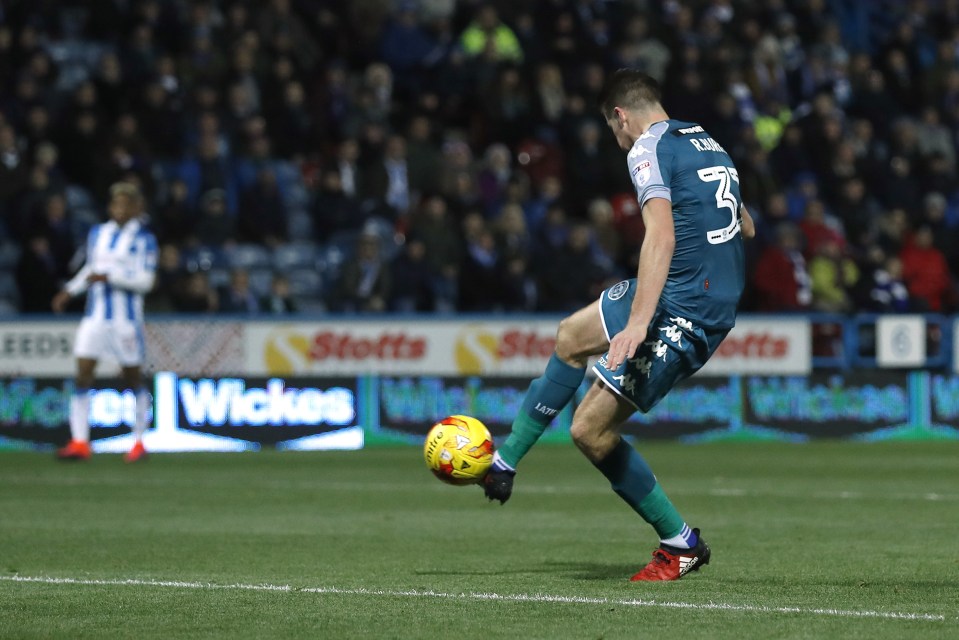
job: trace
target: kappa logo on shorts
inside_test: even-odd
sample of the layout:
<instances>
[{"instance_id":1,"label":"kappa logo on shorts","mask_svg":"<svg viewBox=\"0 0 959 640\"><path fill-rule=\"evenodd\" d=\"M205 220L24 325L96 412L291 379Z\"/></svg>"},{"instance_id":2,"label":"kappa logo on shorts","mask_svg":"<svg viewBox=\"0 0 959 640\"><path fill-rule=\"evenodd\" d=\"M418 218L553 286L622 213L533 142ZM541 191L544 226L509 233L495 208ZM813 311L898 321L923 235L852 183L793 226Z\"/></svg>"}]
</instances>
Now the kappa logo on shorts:
<instances>
[{"instance_id":1,"label":"kappa logo on shorts","mask_svg":"<svg viewBox=\"0 0 959 640\"><path fill-rule=\"evenodd\" d=\"M621 299L625 295L629 288L630 284L628 280L624 280L611 287L607 293L608 300L615 301Z\"/></svg>"}]
</instances>

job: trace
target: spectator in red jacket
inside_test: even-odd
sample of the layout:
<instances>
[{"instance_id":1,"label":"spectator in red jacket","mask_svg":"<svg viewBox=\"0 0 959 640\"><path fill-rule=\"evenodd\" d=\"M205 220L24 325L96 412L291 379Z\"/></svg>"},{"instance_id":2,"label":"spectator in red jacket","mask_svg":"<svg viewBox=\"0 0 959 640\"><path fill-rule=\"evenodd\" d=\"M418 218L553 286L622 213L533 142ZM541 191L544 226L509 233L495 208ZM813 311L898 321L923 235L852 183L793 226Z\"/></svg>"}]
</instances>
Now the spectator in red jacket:
<instances>
[{"instance_id":1,"label":"spectator in red jacket","mask_svg":"<svg viewBox=\"0 0 959 640\"><path fill-rule=\"evenodd\" d=\"M808 309L812 299L811 282L805 259L800 249L801 243L801 232L792 224L784 223L777 229L776 243L769 246L761 255L755 269L753 282L758 294L758 308L762 311L796 311Z\"/></svg>"},{"instance_id":2,"label":"spectator in red jacket","mask_svg":"<svg viewBox=\"0 0 959 640\"><path fill-rule=\"evenodd\" d=\"M824 245L834 243L843 251L845 247L845 239L842 234L841 223L827 214L822 201L818 199L812 199L806 205L804 215L799 224L805 240L805 247L804 256L808 261L821 253Z\"/></svg>"},{"instance_id":3,"label":"spectator in red jacket","mask_svg":"<svg viewBox=\"0 0 959 640\"><path fill-rule=\"evenodd\" d=\"M946 259L942 252L933 245L933 235L930 227L923 225L916 232L901 251L900 258L902 262L903 278L914 302L928 311L942 311L944 307L952 304L953 290Z\"/></svg>"}]
</instances>

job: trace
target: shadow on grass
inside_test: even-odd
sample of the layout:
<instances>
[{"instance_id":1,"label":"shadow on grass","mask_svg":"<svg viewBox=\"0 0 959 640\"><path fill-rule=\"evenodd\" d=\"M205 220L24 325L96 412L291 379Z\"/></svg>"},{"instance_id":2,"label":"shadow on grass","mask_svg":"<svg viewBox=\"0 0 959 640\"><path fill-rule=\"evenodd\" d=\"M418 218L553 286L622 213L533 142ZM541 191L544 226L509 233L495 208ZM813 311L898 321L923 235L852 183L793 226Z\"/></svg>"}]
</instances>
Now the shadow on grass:
<instances>
[{"instance_id":1,"label":"shadow on grass","mask_svg":"<svg viewBox=\"0 0 959 640\"><path fill-rule=\"evenodd\" d=\"M515 566L508 568L485 570L424 570L416 571L415 575L427 576L431 575L442 576L498 576L532 574L550 574L575 580L593 581L620 580L626 580L641 567L633 567L619 564L580 562L548 561L535 565Z\"/></svg>"}]
</instances>

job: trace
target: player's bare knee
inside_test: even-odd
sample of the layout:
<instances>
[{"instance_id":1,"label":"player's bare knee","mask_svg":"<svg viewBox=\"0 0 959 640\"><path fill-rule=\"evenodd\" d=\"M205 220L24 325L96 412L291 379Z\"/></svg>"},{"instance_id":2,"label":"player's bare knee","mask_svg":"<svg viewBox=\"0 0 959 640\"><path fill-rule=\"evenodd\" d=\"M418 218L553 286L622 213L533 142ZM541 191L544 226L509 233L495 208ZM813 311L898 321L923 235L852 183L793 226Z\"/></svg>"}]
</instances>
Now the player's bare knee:
<instances>
[{"instance_id":1,"label":"player's bare knee","mask_svg":"<svg viewBox=\"0 0 959 640\"><path fill-rule=\"evenodd\" d=\"M573 424L571 425L570 432L571 437L575 445L585 454L592 459L592 454L598 442L597 434L584 422L578 422L574 420Z\"/></svg>"},{"instance_id":2,"label":"player's bare knee","mask_svg":"<svg viewBox=\"0 0 959 640\"><path fill-rule=\"evenodd\" d=\"M580 357L578 350L577 338L572 326L571 317L567 317L560 321L557 331L556 338L556 345L555 350L558 357L565 362L569 364L576 364Z\"/></svg>"}]
</instances>

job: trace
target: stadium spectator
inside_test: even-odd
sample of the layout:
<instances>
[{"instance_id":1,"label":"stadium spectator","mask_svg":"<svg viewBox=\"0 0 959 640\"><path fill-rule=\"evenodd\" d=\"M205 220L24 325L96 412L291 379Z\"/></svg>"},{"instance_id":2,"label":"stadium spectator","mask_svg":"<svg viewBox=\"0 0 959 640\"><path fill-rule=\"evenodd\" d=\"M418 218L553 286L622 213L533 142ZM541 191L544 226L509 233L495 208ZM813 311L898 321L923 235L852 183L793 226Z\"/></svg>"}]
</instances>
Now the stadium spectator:
<instances>
[{"instance_id":1,"label":"stadium spectator","mask_svg":"<svg viewBox=\"0 0 959 640\"><path fill-rule=\"evenodd\" d=\"M152 219L153 226L161 244L168 244L173 243L181 246L188 242L193 236L194 227L197 223L197 211L190 203L188 199L189 194L186 184L181 180L175 180L169 183L165 199L157 209Z\"/></svg>"},{"instance_id":2,"label":"stadium spectator","mask_svg":"<svg viewBox=\"0 0 959 640\"><path fill-rule=\"evenodd\" d=\"M570 226L564 234L562 244L549 253L551 263L549 267L541 271L539 282L539 310L569 312L575 310L582 300L597 298L606 284L606 277L611 274L602 261L598 260L591 245L591 230L588 224L579 222Z\"/></svg>"},{"instance_id":3,"label":"stadium spectator","mask_svg":"<svg viewBox=\"0 0 959 640\"><path fill-rule=\"evenodd\" d=\"M483 206L484 214L487 218L495 217L501 208L505 199L506 189L512 177L511 157L509 149L505 144L497 143L487 148L484 160L484 167L479 171L477 183L480 200Z\"/></svg>"},{"instance_id":4,"label":"stadium spectator","mask_svg":"<svg viewBox=\"0 0 959 640\"><path fill-rule=\"evenodd\" d=\"M943 194L939 192L929 192L923 199L921 216L919 217L918 224L928 226L933 234L933 245L946 257L951 274L959 273L959 252L955 251L959 238L959 221L950 217L948 202Z\"/></svg>"},{"instance_id":5,"label":"stadium spectator","mask_svg":"<svg viewBox=\"0 0 959 640\"><path fill-rule=\"evenodd\" d=\"M420 23L417 17L418 8L416 2L408 0L399 3L395 12L384 28L379 43L379 51L383 59L395 73L397 85L404 91L412 93L421 88L423 71L427 64L427 58L435 51L437 44L430 33Z\"/></svg>"},{"instance_id":6,"label":"stadium spectator","mask_svg":"<svg viewBox=\"0 0 959 640\"><path fill-rule=\"evenodd\" d=\"M457 278L459 264L464 246L456 223L451 217L445 200L437 195L425 200L411 221L410 234L423 242L427 260L433 272L437 277L449 281Z\"/></svg>"},{"instance_id":7,"label":"stadium spectator","mask_svg":"<svg viewBox=\"0 0 959 640\"><path fill-rule=\"evenodd\" d=\"M362 232L356 240L355 256L345 264L336 287L334 302L334 310L356 313L382 312L387 310L393 279L387 263L383 259L380 238L375 233Z\"/></svg>"},{"instance_id":8,"label":"stadium spectator","mask_svg":"<svg viewBox=\"0 0 959 640\"><path fill-rule=\"evenodd\" d=\"M408 236L403 251L400 251L391 263L390 269L394 283L391 292L389 307L392 311L405 312L427 312L435 310L434 274L427 259L425 242L415 236Z\"/></svg>"},{"instance_id":9,"label":"stadium spectator","mask_svg":"<svg viewBox=\"0 0 959 640\"><path fill-rule=\"evenodd\" d=\"M629 265L642 232L623 211L621 194L630 194L629 175L602 164L609 157L596 142L593 102L606 74L622 65L640 68L664 81L666 107L704 125L739 165L743 198L765 217L780 220L778 203L785 193L791 222L800 223L811 200L839 219L849 255L864 255L874 242L895 256L917 225L930 224L953 279L959 275L959 243L953 242L959 199L959 65L955 53L956 12L933 3L887 3L882 12L851 10L844 3L786 1L757 8L743 2L657 3L548 2L544 3L439 2L305 3L282 0L261 4L209 0L181 10L180 3L70 3L70 25L61 22L47 3L22 4L0 14L0 214L6 234L25 248L48 196L66 193L73 244L82 244L87 228L104 215L107 188L115 179L131 180L142 186L161 239L184 246L201 236L217 250L237 236L253 239L264 211L281 203L291 231L310 234L323 246L342 231L358 231L370 216L397 217L400 231L411 229L425 203L439 193L457 222L477 208L492 222L509 203L523 208L529 233L536 234L549 206L560 200L570 220L582 220L594 199L609 202L622 241L617 245L597 234L617 265ZM205 223L204 193L221 192L226 215ZM438 307L455 300L455 261L447 262ZM776 224L761 220L757 255L774 242ZM930 220L923 202L929 193L942 194L946 210ZM266 170L276 176L276 194L256 194L258 178ZM748 290L744 304L764 307L763 292ZM285 234L268 229L258 235L285 242ZM525 269L529 277L537 261L525 260ZM462 255L462 240L449 244ZM339 189L328 170L339 173Z\"/></svg>"},{"instance_id":10,"label":"stadium spectator","mask_svg":"<svg viewBox=\"0 0 959 640\"><path fill-rule=\"evenodd\" d=\"M176 311L184 313L211 313L217 311L219 303L219 298L216 291L210 287L208 276L205 272L197 271L188 275L182 289L174 299L174 307Z\"/></svg>"},{"instance_id":11,"label":"stadium spectator","mask_svg":"<svg viewBox=\"0 0 959 640\"><path fill-rule=\"evenodd\" d=\"M274 274L271 280L269 292L260 299L260 311L274 315L287 315L297 312L297 306L292 297L290 283L288 278L281 274Z\"/></svg>"},{"instance_id":12,"label":"stadium spectator","mask_svg":"<svg viewBox=\"0 0 959 640\"><path fill-rule=\"evenodd\" d=\"M441 168L441 153L434 139L434 126L428 117L422 114L417 114L411 119L407 132L407 152L406 159L408 176L411 185L415 185L421 195L435 193L439 187L439 179Z\"/></svg>"},{"instance_id":13,"label":"stadium spectator","mask_svg":"<svg viewBox=\"0 0 959 640\"><path fill-rule=\"evenodd\" d=\"M914 302L920 310L938 312L947 310L955 304L953 287L945 257L933 244L933 235L930 226L924 225L919 227L900 253L904 281Z\"/></svg>"},{"instance_id":14,"label":"stadium spectator","mask_svg":"<svg viewBox=\"0 0 959 640\"><path fill-rule=\"evenodd\" d=\"M812 301L811 282L806 262L801 250L801 232L789 223L781 223L776 232L776 242L765 249L758 261L753 272L753 282L757 296L756 305L759 310L784 312L808 309Z\"/></svg>"},{"instance_id":15,"label":"stadium spectator","mask_svg":"<svg viewBox=\"0 0 959 640\"><path fill-rule=\"evenodd\" d=\"M461 35L461 45L467 56L475 57L485 53L489 55L496 61L520 62L524 56L518 40L512 29L501 21L495 7L489 4L482 4L477 11L475 19Z\"/></svg>"},{"instance_id":16,"label":"stadium spectator","mask_svg":"<svg viewBox=\"0 0 959 640\"><path fill-rule=\"evenodd\" d=\"M494 235L484 222L480 214L476 213L470 216L464 222L466 245L459 274L459 290L458 308L465 311L479 312L499 310L502 306L501 301L502 290L500 280L500 264Z\"/></svg>"},{"instance_id":17,"label":"stadium spectator","mask_svg":"<svg viewBox=\"0 0 959 640\"><path fill-rule=\"evenodd\" d=\"M164 313L176 311L178 299L183 295L183 289L185 285L186 274L183 268L181 252L177 244L169 243L160 245L156 274L156 282L152 294L145 299L146 311Z\"/></svg>"},{"instance_id":18,"label":"stadium spectator","mask_svg":"<svg viewBox=\"0 0 959 640\"><path fill-rule=\"evenodd\" d=\"M28 233L33 236L40 235L46 238L52 256L57 267L58 276L67 277L67 266L75 252L77 247L64 196L55 193L46 198L41 211L37 212L28 224Z\"/></svg>"},{"instance_id":19,"label":"stadium spectator","mask_svg":"<svg viewBox=\"0 0 959 640\"><path fill-rule=\"evenodd\" d=\"M516 204L509 204L502 208L499 215L493 224L493 229L496 240L497 250L502 256L525 256L529 254L530 248L530 237L527 229L523 212L520 206Z\"/></svg>"},{"instance_id":20,"label":"stadium spectator","mask_svg":"<svg viewBox=\"0 0 959 640\"><path fill-rule=\"evenodd\" d=\"M0 120L0 201L7 205L5 215L9 223L9 204L21 191L27 182L28 171L27 160L23 155L16 138L16 134L12 126L6 125Z\"/></svg>"},{"instance_id":21,"label":"stadium spectator","mask_svg":"<svg viewBox=\"0 0 959 640\"><path fill-rule=\"evenodd\" d=\"M826 213L824 203L818 199L807 200L803 217L799 225L804 237L804 254L807 260L811 260L814 256L819 255L823 246L828 243L834 243L842 250L845 246L845 241L841 228L841 224L834 218Z\"/></svg>"},{"instance_id":22,"label":"stadium spectator","mask_svg":"<svg viewBox=\"0 0 959 640\"><path fill-rule=\"evenodd\" d=\"M250 277L247 270L240 268L236 268L231 271L229 283L217 292L218 300L217 309L222 313L245 314L257 313L260 309L260 303L250 285Z\"/></svg>"},{"instance_id":23,"label":"stadium spectator","mask_svg":"<svg viewBox=\"0 0 959 640\"><path fill-rule=\"evenodd\" d=\"M195 227L195 235L198 242L203 245L219 247L236 242L236 230L235 219L227 212L226 193L221 189L214 188L204 193L201 201L200 212Z\"/></svg>"},{"instance_id":24,"label":"stadium spectator","mask_svg":"<svg viewBox=\"0 0 959 640\"><path fill-rule=\"evenodd\" d=\"M287 240L287 217L286 208L278 190L276 173L269 169L262 169L258 174L256 182L241 194L237 224L237 235L239 240L243 242L258 243L273 247L280 245Z\"/></svg>"},{"instance_id":25,"label":"stadium spectator","mask_svg":"<svg viewBox=\"0 0 959 640\"><path fill-rule=\"evenodd\" d=\"M911 305L909 293L905 283L902 279L902 261L896 256L886 258L881 267L872 273L872 287L870 291L870 303L864 307L882 313L905 313L913 310Z\"/></svg>"},{"instance_id":26,"label":"stadium spectator","mask_svg":"<svg viewBox=\"0 0 959 640\"><path fill-rule=\"evenodd\" d=\"M38 232L29 236L16 266L15 275L20 293L20 310L29 313L49 313L51 309L50 302L60 289L62 280L61 276L62 270L51 250L49 239Z\"/></svg>"},{"instance_id":27,"label":"stadium spectator","mask_svg":"<svg viewBox=\"0 0 959 640\"><path fill-rule=\"evenodd\" d=\"M343 190L342 173L333 168L327 168L320 171L319 184L312 201L312 223L315 239L321 243L329 240L334 233L344 231L351 231L360 229L365 221L366 215L355 199L351 197Z\"/></svg>"},{"instance_id":28,"label":"stadium spectator","mask_svg":"<svg viewBox=\"0 0 959 640\"><path fill-rule=\"evenodd\" d=\"M392 213L392 217L402 217L408 213L418 185L410 185L406 152L406 140L401 136L395 135L389 137L384 146L381 160L370 164L364 174L363 193L365 198L375 201L370 206L386 205Z\"/></svg>"},{"instance_id":29,"label":"stadium spectator","mask_svg":"<svg viewBox=\"0 0 959 640\"><path fill-rule=\"evenodd\" d=\"M824 312L839 313L851 311L853 307L852 292L859 279L859 271L854 261L843 254L840 244L835 240L827 240L820 245L816 254L809 263L809 271L812 299L812 308Z\"/></svg>"}]
</instances>

